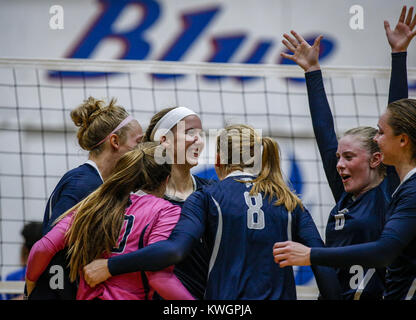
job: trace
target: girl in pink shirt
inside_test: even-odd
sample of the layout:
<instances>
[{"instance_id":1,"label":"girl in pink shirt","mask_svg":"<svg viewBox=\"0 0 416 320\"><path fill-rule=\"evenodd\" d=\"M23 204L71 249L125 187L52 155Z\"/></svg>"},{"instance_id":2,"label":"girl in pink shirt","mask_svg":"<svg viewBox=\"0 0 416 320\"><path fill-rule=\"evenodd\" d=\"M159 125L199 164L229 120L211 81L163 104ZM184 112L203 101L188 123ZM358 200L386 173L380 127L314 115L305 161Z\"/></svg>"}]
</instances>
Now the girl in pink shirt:
<instances>
[{"instance_id":1,"label":"girl in pink shirt","mask_svg":"<svg viewBox=\"0 0 416 320\"><path fill-rule=\"evenodd\" d=\"M161 146L156 143L145 143L136 150L128 152L120 159L111 175L104 184L82 201L62 215L53 229L33 246L28 259L26 278L28 295L33 290L39 277L48 265L54 254L67 246L70 257L70 280L74 281L79 277L77 299L84 300L97 299L110 300L141 300L152 297L155 290L165 299L194 299L173 273L173 266L160 271L143 273L135 272L113 277L93 288L88 286L82 275L82 267L98 257L107 258L116 255L135 251L141 246L145 246L155 242L167 239L180 217L180 208L161 198L164 194L172 166L168 163L158 164L155 158L155 151ZM136 191L135 195L130 193Z\"/></svg>"}]
</instances>

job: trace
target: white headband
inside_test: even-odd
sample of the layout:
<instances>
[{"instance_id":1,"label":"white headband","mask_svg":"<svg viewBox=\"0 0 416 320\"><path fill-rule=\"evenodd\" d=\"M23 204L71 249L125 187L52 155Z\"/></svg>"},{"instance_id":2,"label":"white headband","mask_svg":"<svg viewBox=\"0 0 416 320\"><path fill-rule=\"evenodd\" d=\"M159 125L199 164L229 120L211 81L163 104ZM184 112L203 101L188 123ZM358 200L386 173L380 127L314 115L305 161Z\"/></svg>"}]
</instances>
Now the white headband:
<instances>
[{"instance_id":1,"label":"white headband","mask_svg":"<svg viewBox=\"0 0 416 320\"><path fill-rule=\"evenodd\" d=\"M150 138L153 141L159 142L161 137L165 135L181 120L186 117L190 115L197 115L195 112L185 107L179 107L170 111L159 120L153 129Z\"/></svg>"}]
</instances>

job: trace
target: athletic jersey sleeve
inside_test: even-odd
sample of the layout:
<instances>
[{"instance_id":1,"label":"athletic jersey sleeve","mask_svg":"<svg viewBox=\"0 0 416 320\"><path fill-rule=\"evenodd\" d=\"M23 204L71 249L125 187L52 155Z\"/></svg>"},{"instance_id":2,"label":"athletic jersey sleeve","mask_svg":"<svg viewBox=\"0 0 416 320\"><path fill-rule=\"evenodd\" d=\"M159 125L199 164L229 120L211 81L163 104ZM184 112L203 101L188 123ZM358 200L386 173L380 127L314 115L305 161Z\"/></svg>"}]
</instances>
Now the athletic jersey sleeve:
<instances>
[{"instance_id":1,"label":"athletic jersey sleeve","mask_svg":"<svg viewBox=\"0 0 416 320\"><path fill-rule=\"evenodd\" d=\"M390 82L388 103L390 103L404 98L408 98L408 93L407 70L406 60L407 56L407 52L400 52L398 53L392 53L392 64Z\"/></svg>"},{"instance_id":2,"label":"athletic jersey sleeve","mask_svg":"<svg viewBox=\"0 0 416 320\"><path fill-rule=\"evenodd\" d=\"M297 207L294 212L295 216L295 225L296 227L294 237L294 241L297 241L307 246L321 247L325 246L310 214L307 210L303 210L299 207ZM337 300L341 299L341 289L336 272L333 268L322 266L312 266L312 268L320 294L320 299Z\"/></svg>"},{"instance_id":3,"label":"athletic jersey sleeve","mask_svg":"<svg viewBox=\"0 0 416 320\"><path fill-rule=\"evenodd\" d=\"M52 208L50 217L48 221L46 232L49 232L52 228L54 221L61 215L82 200L93 191L95 190L97 186L88 184L80 186L80 185L78 180L74 180L67 183L64 187L60 194L58 199L54 200L54 195L52 195L48 203L48 207L49 209L52 201Z\"/></svg>"},{"instance_id":4,"label":"athletic jersey sleeve","mask_svg":"<svg viewBox=\"0 0 416 320\"><path fill-rule=\"evenodd\" d=\"M198 191L192 194L185 202L178 222L175 227L170 236L167 240L157 242L149 245L144 248L131 253L111 257L108 262L108 267L111 274L114 275L140 271L155 271L163 269L169 266L177 264L184 259L191 250L195 242L198 241L204 230L205 219L203 209L206 205L206 198L202 192Z\"/></svg>"},{"instance_id":5,"label":"athletic jersey sleeve","mask_svg":"<svg viewBox=\"0 0 416 320\"><path fill-rule=\"evenodd\" d=\"M155 289L162 298L166 300L196 300L183 285L173 272L173 267L168 268L157 272L146 272L148 277L150 286Z\"/></svg>"},{"instance_id":6,"label":"athletic jersey sleeve","mask_svg":"<svg viewBox=\"0 0 416 320\"><path fill-rule=\"evenodd\" d=\"M209 205L208 196L202 191L196 191L188 197L183 206L182 209L180 221L181 223L177 225L174 231L178 233L183 233L187 234L197 241L200 239L204 231L206 223L206 213L208 210Z\"/></svg>"},{"instance_id":7,"label":"athletic jersey sleeve","mask_svg":"<svg viewBox=\"0 0 416 320\"><path fill-rule=\"evenodd\" d=\"M406 64L407 52L401 52L397 53L392 53L392 62L390 82L389 91L388 103L390 103L404 98L408 98L407 66ZM390 166L387 166L387 173L388 191L390 196L398 186L400 184L400 180L396 171L394 167Z\"/></svg>"},{"instance_id":8,"label":"athletic jersey sleeve","mask_svg":"<svg viewBox=\"0 0 416 320\"><path fill-rule=\"evenodd\" d=\"M310 258L312 264L324 265L337 267L341 267L347 265L359 264L366 267L385 267L392 263L415 236L416 232L416 204L415 197L405 197L396 208L395 212L387 221L379 240L372 242L336 248L312 248Z\"/></svg>"},{"instance_id":9,"label":"athletic jersey sleeve","mask_svg":"<svg viewBox=\"0 0 416 320\"><path fill-rule=\"evenodd\" d=\"M187 290L173 272L173 266L156 272L146 272L150 285L164 300L193 300L194 298ZM169 236L177 223L181 213L181 208L178 206L169 206L160 213L149 232L147 244L151 244L160 241L168 239Z\"/></svg>"},{"instance_id":10,"label":"athletic jersey sleeve","mask_svg":"<svg viewBox=\"0 0 416 320\"><path fill-rule=\"evenodd\" d=\"M344 191L342 181L336 169L337 161L336 152L338 147L338 143L335 131L333 118L324 88L321 69L314 71L305 73L306 84L307 88L310 113L311 115L313 128L318 147L329 186L337 203Z\"/></svg>"},{"instance_id":11,"label":"athletic jersey sleeve","mask_svg":"<svg viewBox=\"0 0 416 320\"><path fill-rule=\"evenodd\" d=\"M70 214L63 219L49 232L38 241L34 245L30 251L27 263L27 268L26 275L27 279L31 281L36 282L40 276L48 266L51 260L56 253L64 249L66 244L65 237L66 232L69 230L71 223L71 219L72 215Z\"/></svg>"}]
</instances>

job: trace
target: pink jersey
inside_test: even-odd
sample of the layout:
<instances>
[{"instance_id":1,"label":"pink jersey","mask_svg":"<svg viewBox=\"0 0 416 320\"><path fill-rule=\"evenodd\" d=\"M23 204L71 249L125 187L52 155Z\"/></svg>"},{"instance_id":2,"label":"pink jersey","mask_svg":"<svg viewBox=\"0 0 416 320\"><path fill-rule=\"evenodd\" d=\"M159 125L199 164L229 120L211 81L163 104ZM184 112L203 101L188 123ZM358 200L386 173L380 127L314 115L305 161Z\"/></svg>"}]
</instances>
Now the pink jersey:
<instances>
[{"instance_id":1,"label":"pink jersey","mask_svg":"<svg viewBox=\"0 0 416 320\"><path fill-rule=\"evenodd\" d=\"M143 229L147 226L142 243L145 246L155 242L167 239L179 218L181 209L167 201L149 194L140 195L132 194L130 198L133 203L126 209L124 222L119 236L118 245L110 255L102 256L104 258L136 251L139 247L139 242ZM140 272L134 272L111 277L104 282L92 288L87 285L81 273L77 299L86 300L97 298L107 300L144 300L145 295ZM48 265L54 254L65 247L65 234L70 226L72 215L69 215L62 220L45 236L33 246L28 259L27 278L32 281L36 281ZM173 273L173 266L157 272L146 272L151 289L149 297L151 297L155 289L165 299L194 299Z\"/></svg>"}]
</instances>

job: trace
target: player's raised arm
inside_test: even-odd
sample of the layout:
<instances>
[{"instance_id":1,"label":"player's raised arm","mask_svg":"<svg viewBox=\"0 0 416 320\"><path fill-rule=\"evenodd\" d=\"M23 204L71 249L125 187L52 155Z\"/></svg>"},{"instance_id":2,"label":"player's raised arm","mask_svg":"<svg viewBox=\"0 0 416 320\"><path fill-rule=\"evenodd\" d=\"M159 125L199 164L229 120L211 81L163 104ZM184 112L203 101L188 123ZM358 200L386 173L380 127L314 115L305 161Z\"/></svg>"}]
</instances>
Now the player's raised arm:
<instances>
[{"instance_id":1,"label":"player's raised arm","mask_svg":"<svg viewBox=\"0 0 416 320\"><path fill-rule=\"evenodd\" d=\"M416 15L413 15L414 8L410 7L408 11L404 5L397 23L397 24L393 30L391 29L388 21L384 20L384 28L386 33L386 37L391 48L391 54L392 58L391 67L391 75L390 79L388 103L402 99L408 98L407 64L406 62L407 56L407 49L411 41L416 34ZM389 192L392 193L397 188L399 181L396 171L393 167L387 166L387 176L389 184Z\"/></svg>"},{"instance_id":2,"label":"player's raised arm","mask_svg":"<svg viewBox=\"0 0 416 320\"><path fill-rule=\"evenodd\" d=\"M317 37L312 46L305 41L302 36L292 30L291 32L292 36L285 33L282 43L294 54L281 53L282 57L292 60L300 66L305 72L305 76L308 94L308 99L314 132L323 164L328 183L335 199L337 202L344 190L342 181L336 169L337 161L336 154L338 143L334 127L334 122L323 84L322 74L320 70L319 60L320 44L322 36Z\"/></svg>"},{"instance_id":3,"label":"player's raised arm","mask_svg":"<svg viewBox=\"0 0 416 320\"><path fill-rule=\"evenodd\" d=\"M292 55L282 52L281 55L283 57L293 61L301 67L305 72L309 72L313 71L320 70L319 59L320 43L323 38L322 34L316 38L312 46L307 43L299 34L292 30L291 33L292 37L286 33L283 35L285 39L282 40L283 44L294 54Z\"/></svg>"},{"instance_id":4,"label":"player's raised arm","mask_svg":"<svg viewBox=\"0 0 416 320\"><path fill-rule=\"evenodd\" d=\"M384 26L388 42L391 47L393 53L406 52L409 45L411 41L416 34L416 30L414 30L416 25L416 15L413 17L413 12L414 8L410 7L408 12L406 6L403 6L398 22L395 28L392 31L389 23L386 19L384 22ZM407 15L405 14L407 10Z\"/></svg>"},{"instance_id":5,"label":"player's raised arm","mask_svg":"<svg viewBox=\"0 0 416 320\"><path fill-rule=\"evenodd\" d=\"M384 28L386 32L386 36L391 49L392 63L388 102L390 103L394 101L408 97L407 66L406 67L407 49L411 41L416 34L415 26L416 24L416 15L413 17L413 7L410 8L406 17L406 6L403 6L398 22L395 28L391 30L390 25L388 21L384 21Z\"/></svg>"}]
</instances>

